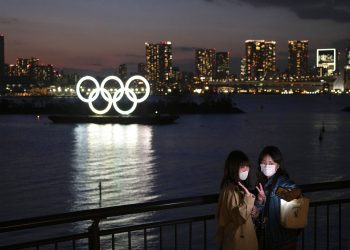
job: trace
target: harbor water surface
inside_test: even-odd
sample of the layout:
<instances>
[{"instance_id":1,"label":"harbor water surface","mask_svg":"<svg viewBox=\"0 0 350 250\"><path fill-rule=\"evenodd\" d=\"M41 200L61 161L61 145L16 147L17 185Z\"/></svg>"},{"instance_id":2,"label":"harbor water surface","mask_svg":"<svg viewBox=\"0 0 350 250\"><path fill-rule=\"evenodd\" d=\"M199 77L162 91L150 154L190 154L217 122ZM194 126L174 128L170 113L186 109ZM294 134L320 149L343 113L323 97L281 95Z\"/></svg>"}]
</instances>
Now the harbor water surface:
<instances>
[{"instance_id":1,"label":"harbor water surface","mask_svg":"<svg viewBox=\"0 0 350 250\"><path fill-rule=\"evenodd\" d=\"M287 169L295 182L302 184L350 179L350 150L350 113L340 111L346 106L350 106L350 96L327 96L235 95L232 99L246 114L181 115L176 124L159 126L105 124L54 124L48 120L46 116L24 115L0 115L0 160L1 164L0 185L0 195L1 199L0 216L1 221L102 207L218 193L225 159L229 152L235 149L243 150L250 157L253 168L252 179L257 166L257 158L260 151L265 145L277 145L284 155ZM100 181L102 185L102 200L100 205L99 186ZM319 137L322 127L326 128L321 141ZM342 194L334 193L334 198Z\"/></svg>"}]
</instances>

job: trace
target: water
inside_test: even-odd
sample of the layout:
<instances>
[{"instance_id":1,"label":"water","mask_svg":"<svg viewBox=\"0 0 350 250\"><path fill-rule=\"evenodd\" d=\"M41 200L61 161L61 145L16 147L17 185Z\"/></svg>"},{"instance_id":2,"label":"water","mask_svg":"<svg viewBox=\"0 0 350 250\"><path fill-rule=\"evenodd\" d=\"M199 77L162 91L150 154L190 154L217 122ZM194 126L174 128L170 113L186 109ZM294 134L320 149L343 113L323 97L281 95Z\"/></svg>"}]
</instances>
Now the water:
<instances>
[{"instance_id":1,"label":"water","mask_svg":"<svg viewBox=\"0 0 350 250\"><path fill-rule=\"evenodd\" d=\"M340 112L343 107L350 106L350 96L303 96L239 95L232 98L247 114L221 115L182 115L176 124L167 126L73 124L63 125L53 124L44 116L0 116L0 160L1 164L0 185L0 221L89 209L99 207L99 196L98 185L101 181L103 190L102 201L103 207L216 193L223 173L224 160L231 150L240 149L247 153L256 169L258 155L263 146L272 144L279 146L286 160L286 166L292 178L300 184L350 179L348 151L350 147L350 113ZM319 132L324 123L326 131L323 140L319 142Z\"/></svg>"}]
</instances>

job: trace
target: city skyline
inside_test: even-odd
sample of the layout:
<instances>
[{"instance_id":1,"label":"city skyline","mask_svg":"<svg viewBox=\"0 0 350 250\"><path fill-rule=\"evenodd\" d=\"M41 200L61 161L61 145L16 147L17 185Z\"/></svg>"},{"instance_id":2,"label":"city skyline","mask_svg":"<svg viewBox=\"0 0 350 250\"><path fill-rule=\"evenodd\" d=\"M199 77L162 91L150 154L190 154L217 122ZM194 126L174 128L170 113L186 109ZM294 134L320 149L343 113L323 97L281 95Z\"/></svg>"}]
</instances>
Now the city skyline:
<instances>
[{"instance_id":1,"label":"city skyline","mask_svg":"<svg viewBox=\"0 0 350 250\"><path fill-rule=\"evenodd\" d=\"M248 63L248 70L251 66L249 65L251 59L252 60L266 73L292 73L292 75L296 73L289 67L291 67L290 63L296 60L294 53L296 53L290 46L295 43L295 44L306 42L308 45L308 40L301 41L293 40L288 40L288 57L286 63L288 63L285 68L279 68L276 64L279 58L276 54L276 41L258 40L245 40L245 53L240 59L240 65L232 70L230 63L232 59L229 51L218 51L214 48L196 48L194 51L193 64L194 62L194 69L189 71L184 70L183 72L189 73L193 73L198 76L202 75L198 70L198 51L213 51L213 61L209 63L212 64L210 71L214 74L210 78L210 79L215 75L220 74L228 76L231 75L252 75L249 72L243 73L246 69L241 68ZM314 53L310 56L307 47L304 52L299 51L298 53L303 53L304 60L306 60L306 65L302 64L303 70L303 74L298 73L299 76L305 74L309 71L314 71L318 66L318 51L334 51L337 55L337 69L339 70L348 65L350 46L342 50L338 50L335 48L318 48L314 51L311 52ZM137 73L146 74L145 68L150 57L149 46L156 46L164 44L171 44L171 41L162 41L159 43L145 43L146 47L144 59L146 61L132 63L133 66L131 71L129 63L122 63L113 68L110 68L108 73L115 73L124 77ZM33 64L42 67L47 66L59 71L65 69L55 67L52 63L39 63L40 58L33 56L28 57L18 57L14 63L5 63L7 72L5 73L11 76L21 76L23 73L15 73L21 67L19 62L24 61L37 61ZM249 59L250 50L252 50L251 45L261 47L261 44L268 49L263 49L264 52L260 55L254 53L254 58ZM171 47L170 46L168 54L170 65L169 71L172 76L171 69L176 68L179 72L179 66L171 66L173 54ZM1 48L4 48L4 37L2 33L0 36L2 43ZM4 53L3 51L0 57L2 59L2 63L4 63ZM257 58L261 58L258 60L267 60L266 62L262 61L261 62L255 61ZM308 67L308 62L311 57L311 67ZM82 73L78 71L68 73ZM221 56L227 57L224 60ZM160 49L158 48L153 51L157 51ZM300 62L297 62L300 68ZM222 67L220 69L216 67ZM218 63L221 65L216 65Z\"/></svg>"},{"instance_id":2,"label":"city skyline","mask_svg":"<svg viewBox=\"0 0 350 250\"><path fill-rule=\"evenodd\" d=\"M277 65L281 70L287 69L288 40L310 40L309 50L310 62L314 62L316 48L338 48L343 55L350 43L346 31L350 26L349 3L342 1L334 2L331 9L328 2L319 1L308 4L300 3L300 11L286 5L284 6L276 1L269 1L269 7L261 3L253 7L254 1L206 1L202 0L188 1L161 1L153 0L145 2L133 1L118 3L107 0L97 1L93 0L69 2L65 1L50 3L40 0L22 2L17 0L11 1L5 0L0 11L0 31L5 37L5 62L9 64L14 63L18 57L26 58L37 57L45 64L52 63L56 68L63 69L90 70L98 72L114 71L121 64L130 64L145 63L144 42L156 43L160 41L171 41L173 45L173 66L186 71L195 71L195 50L202 48L214 48L218 51L229 51L231 58L231 68L234 73L239 73L240 60L244 55L244 41L250 39L258 40L263 39L276 41ZM323 15L315 14L317 9L323 10L327 5L330 10ZM339 7L344 8L340 12Z\"/></svg>"}]
</instances>

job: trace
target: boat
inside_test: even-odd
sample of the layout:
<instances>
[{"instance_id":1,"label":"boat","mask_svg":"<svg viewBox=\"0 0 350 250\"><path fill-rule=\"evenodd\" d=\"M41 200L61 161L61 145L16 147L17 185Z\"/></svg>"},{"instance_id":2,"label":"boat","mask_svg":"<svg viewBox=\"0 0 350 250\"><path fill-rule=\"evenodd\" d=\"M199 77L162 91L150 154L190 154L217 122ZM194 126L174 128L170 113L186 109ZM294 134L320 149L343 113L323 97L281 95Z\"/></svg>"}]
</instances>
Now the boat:
<instances>
[{"instance_id":1,"label":"boat","mask_svg":"<svg viewBox=\"0 0 350 250\"><path fill-rule=\"evenodd\" d=\"M47 117L54 123L84 123L107 124L121 124L125 125L130 124L157 125L168 124L176 123L174 122L180 117L177 115L160 115L144 115L112 116L90 115L52 115Z\"/></svg>"}]
</instances>

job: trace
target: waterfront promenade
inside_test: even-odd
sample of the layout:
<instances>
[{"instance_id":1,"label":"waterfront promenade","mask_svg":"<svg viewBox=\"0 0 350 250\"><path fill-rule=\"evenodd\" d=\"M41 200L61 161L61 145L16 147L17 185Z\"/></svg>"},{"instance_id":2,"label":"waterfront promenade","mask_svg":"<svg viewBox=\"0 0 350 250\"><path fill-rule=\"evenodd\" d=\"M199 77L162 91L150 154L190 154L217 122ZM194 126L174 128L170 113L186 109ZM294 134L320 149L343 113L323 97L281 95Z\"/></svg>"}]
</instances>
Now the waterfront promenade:
<instances>
[{"instance_id":1,"label":"waterfront promenade","mask_svg":"<svg viewBox=\"0 0 350 250\"><path fill-rule=\"evenodd\" d=\"M194 207L212 205L214 209L218 198L218 194L151 202L73 212L33 218L0 222L0 235L7 235L14 232L18 235L25 234L22 230L35 229L38 235L58 225L65 225L69 228L72 223L78 223L85 222L86 228L81 232L77 232L63 236L54 235L50 237L22 243L14 242L10 244L0 246L0 249L26 249L31 247L38 249L89 249L93 250L106 249L217 249L213 241L215 229L214 213L201 214L201 212L195 212L193 216L188 215L194 212ZM325 194L321 200L311 199L310 209L307 227L303 231L300 236L298 249L348 249L350 241L349 234L349 219L346 212L350 208L349 181L343 181L301 185L303 192L308 196L318 192L326 193L331 192L340 194L346 192L345 198L329 199ZM136 214L145 214L151 212L156 213L164 210L171 211L166 218L142 224L129 224L122 226L107 221L115 217ZM175 219L169 219L172 215L180 213L174 211L181 209L188 212L183 213Z\"/></svg>"}]
</instances>

